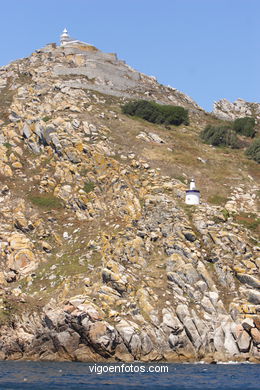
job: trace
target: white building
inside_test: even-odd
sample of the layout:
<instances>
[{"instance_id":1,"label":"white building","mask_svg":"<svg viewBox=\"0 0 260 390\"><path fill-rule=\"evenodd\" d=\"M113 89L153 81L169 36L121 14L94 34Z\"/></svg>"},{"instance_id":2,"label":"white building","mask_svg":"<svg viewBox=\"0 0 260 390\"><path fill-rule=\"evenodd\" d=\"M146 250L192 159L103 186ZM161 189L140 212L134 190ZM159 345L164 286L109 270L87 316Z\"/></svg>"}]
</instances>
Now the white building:
<instances>
[{"instance_id":1,"label":"white building","mask_svg":"<svg viewBox=\"0 0 260 390\"><path fill-rule=\"evenodd\" d=\"M65 28L60 36L60 44L62 47L74 45L89 45L89 44L75 39L70 37L68 33L68 30Z\"/></svg>"},{"instance_id":2,"label":"white building","mask_svg":"<svg viewBox=\"0 0 260 390\"><path fill-rule=\"evenodd\" d=\"M199 205L200 203L200 191L196 189L196 187L194 179L192 179L190 183L190 189L186 191L186 194L185 203L189 205Z\"/></svg>"}]
</instances>

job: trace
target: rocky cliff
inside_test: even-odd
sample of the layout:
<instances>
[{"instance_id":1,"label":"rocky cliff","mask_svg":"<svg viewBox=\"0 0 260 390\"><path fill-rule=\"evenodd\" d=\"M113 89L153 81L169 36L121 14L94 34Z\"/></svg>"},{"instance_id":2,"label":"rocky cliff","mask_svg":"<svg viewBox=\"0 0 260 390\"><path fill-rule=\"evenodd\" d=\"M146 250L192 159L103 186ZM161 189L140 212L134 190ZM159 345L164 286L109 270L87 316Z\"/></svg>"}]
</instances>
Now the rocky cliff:
<instances>
[{"instance_id":1,"label":"rocky cliff","mask_svg":"<svg viewBox=\"0 0 260 390\"><path fill-rule=\"evenodd\" d=\"M72 360L85 361L148 361L241 360L260 361L260 303L259 260L256 233L234 218L240 211L257 213L257 189L253 162L241 162L240 185L230 185L231 175L217 177L217 166L222 172L225 163L208 145L199 150L210 157L205 161L190 148L200 144L196 137L201 125L212 119L199 106L183 93L157 83L155 79L139 73L112 54L106 54L90 47L60 47L49 45L30 56L0 68L0 177L0 246L1 252L0 275L0 358L5 359ZM191 125L173 130L131 119L121 114L120 107L128 98L145 98L159 102L184 106L189 109ZM223 180L230 192L225 207L204 201L197 207L184 205L185 180L173 174L176 167L184 172L184 179L193 171L201 184L210 180L210 171L214 172L215 186ZM192 151L192 160L186 157L185 150ZM174 153L175 163L170 163Z\"/></svg>"}]
</instances>

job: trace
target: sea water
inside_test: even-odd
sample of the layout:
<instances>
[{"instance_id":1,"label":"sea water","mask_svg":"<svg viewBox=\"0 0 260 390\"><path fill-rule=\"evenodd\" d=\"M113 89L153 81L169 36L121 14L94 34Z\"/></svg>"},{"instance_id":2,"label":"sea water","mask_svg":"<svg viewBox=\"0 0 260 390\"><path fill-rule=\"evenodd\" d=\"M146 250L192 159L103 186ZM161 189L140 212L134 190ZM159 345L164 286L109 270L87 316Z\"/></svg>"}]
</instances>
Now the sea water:
<instances>
[{"instance_id":1,"label":"sea water","mask_svg":"<svg viewBox=\"0 0 260 390\"><path fill-rule=\"evenodd\" d=\"M130 364L103 364L93 363L47 362L1 361L0 364L0 390L7 389L21 390L25 389L38 390L47 390L66 389L70 390L93 389L97 390L109 389L113 390L126 389L147 389L151 390L163 389L184 390L188 389L241 390L260 390L260 365L254 364L216 364L212 365L206 364L144 364L140 363ZM119 368L110 368L115 366Z\"/></svg>"}]
</instances>

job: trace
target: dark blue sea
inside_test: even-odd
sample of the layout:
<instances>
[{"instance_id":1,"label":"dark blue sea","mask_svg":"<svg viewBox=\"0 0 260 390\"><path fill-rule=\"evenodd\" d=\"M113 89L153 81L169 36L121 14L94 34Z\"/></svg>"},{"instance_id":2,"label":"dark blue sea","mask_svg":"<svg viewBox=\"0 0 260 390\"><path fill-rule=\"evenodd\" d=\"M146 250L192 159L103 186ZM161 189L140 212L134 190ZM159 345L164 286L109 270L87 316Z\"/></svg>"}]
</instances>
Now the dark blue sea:
<instances>
[{"instance_id":1,"label":"dark blue sea","mask_svg":"<svg viewBox=\"0 0 260 390\"><path fill-rule=\"evenodd\" d=\"M120 389L130 389L134 390L143 389L155 390L162 389L184 390L188 389L197 390L205 389L224 390L260 390L260 365L252 364L217 364L212 365L200 364L137 364L97 364L62 362L12 362L2 361L0 364L0 389L29 390L50 390L67 389L71 390L92 389L98 390L103 389L119 390Z\"/></svg>"}]
</instances>

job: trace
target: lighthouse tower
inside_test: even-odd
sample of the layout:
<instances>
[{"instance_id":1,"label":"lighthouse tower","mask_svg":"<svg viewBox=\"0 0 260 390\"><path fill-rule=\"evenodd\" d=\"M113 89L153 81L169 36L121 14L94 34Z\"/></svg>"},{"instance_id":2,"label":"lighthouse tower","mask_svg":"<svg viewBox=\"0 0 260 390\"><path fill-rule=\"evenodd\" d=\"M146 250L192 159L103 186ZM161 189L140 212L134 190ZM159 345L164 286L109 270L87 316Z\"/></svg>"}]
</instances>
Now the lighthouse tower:
<instances>
[{"instance_id":1,"label":"lighthouse tower","mask_svg":"<svg viewBox=\"0 0 260 390\"><path fill-rule=\"evenodd\" d=\"M71 39L66 28L65 28L62 33L60 37L60 40L61 46L65 46L67 43L71 41Z\"/></svg>"},{"instance_id":2,"label":"lighthouse tower","mask_svg":"<svg viewBox=\"0 0 260 390\"><path fill-rule=\"evenodd\" d=\"M189 205L199 205L200 203L200 191L196 189L196 187L194 179L192 179L190 183L190 189L186 191L186 194L185 203Z\"/></svg>"},{"instance_id":3,"label":"lighthouse tower","mask_svg":"<svg viewBox=\"0 0 260 390\"><path fill-rule=\"evenodd\" d=\"M78 45L83 46L90 48L94 48L95 47L89 44L73 38L68 34L68 30L65 28L60 36L60 43L61 47L67 47L65 46L72 47L77 47Z\"/></svg>"}]
</instances>

